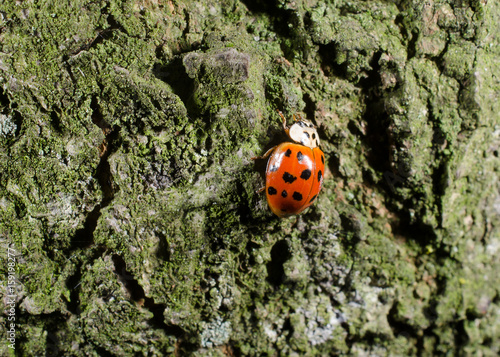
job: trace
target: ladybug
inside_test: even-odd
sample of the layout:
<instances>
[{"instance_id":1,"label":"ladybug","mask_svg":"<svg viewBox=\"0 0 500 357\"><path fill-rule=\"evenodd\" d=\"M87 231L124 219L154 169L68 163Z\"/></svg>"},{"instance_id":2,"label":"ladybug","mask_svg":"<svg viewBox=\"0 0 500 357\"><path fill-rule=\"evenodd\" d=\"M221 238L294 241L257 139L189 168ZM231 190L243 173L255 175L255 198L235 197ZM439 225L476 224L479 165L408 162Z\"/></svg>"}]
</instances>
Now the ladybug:
<instances>
[{"instance_id":1,"label":"ladybug","mask_svg":"<svg viewBox=\"0 0 500 357\"><path fill-rule=\"evenodd\" d=\"M251 158L252 160L269 158L266 171L266 185L259 192L266 190L267 201L270 208L280 218L298 214L311 205L315 200L322 187L325 161L323 153L319 147L319 137L315 126L310 122L299 117L299 121L294 117L295 123L288 127L284 115L279 111L285 132L292 142L285 142L271 148L263 156Z\"/></svg>"}]
</instances>

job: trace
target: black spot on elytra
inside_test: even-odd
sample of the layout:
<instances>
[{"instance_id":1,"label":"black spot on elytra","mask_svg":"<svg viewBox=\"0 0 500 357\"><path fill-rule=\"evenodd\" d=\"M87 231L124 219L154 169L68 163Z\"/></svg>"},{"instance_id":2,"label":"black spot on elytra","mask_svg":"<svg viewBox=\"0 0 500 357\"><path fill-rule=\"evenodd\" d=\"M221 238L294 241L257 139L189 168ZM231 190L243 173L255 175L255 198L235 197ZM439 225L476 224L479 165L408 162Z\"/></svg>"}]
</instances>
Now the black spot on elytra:
<instances>
[{"instance_id":1,"label":"black spot on elytra","mask_svg":"<svg viewBox=\"0 0 500 357\"><path fill-rule=\"evenodd\" d=\"M286 190L283 190L281 194L282 197L284 198L288 197L286 196L288 195Z\"/></svg>"},{"instance_id":2,"label":"black spot on elytra","mask_svg":"<svg viewBox=\"0 0 500 357\"><path fill-rule=\"evenodd\" d=\"M268 188L268 193L269 195L273 195L277 194L277 190L274 187L270 186Z\"/></svg>"},{"instance_id":3,"label":"black spot on elytra","mask_svg":"<svg viewBox=\"0 0 500 357\"><path fill-rule=\"evenodd\" d=\"M278 166L274 164L269 168L269 172L274 172L278 170Z\"/></svg>"},{"instance_id":4,"label":"black spot on elytra","mask_svg":"<svg viewBox=\"0 0 500 357\"><path fill-rule=\"evenodd\" d=\"M306 180L308 180L311 176L311 170L307 169L306 169L302 171L300 178Z\"/></svg>"},{"instance_id":5,"label":"black spot on elytra","mask_svg":"<svg viewBox=\"0 0 500 357\"><path fill-rule=\"evenodd\" d=\"M294 200L299 201L301 201L303 197L302 198L302 194L298 193L300 192L295 191L292 196Z\"/></svg>"},{"instance_id":6,"label":"black spot on elytra","mask_svg":"<svg viewBox=\"0 0 500 357\"><path fill-rule=\"evenodd\" d=\"M323 165L324 163L324 155L321 155L321 159Z\"/></svg>"},{"instance_id":7,"label":"black spot on elytra","mask_svg":"<svg viewBox=\"0 0 500 357\"><path fill-rule=\"evenodd\" d=\"M322 178L322 173L320 169L318 172L318 182L321 182Z\"/></svg>"},{"instance_id":8,"label":"black spot on elytra","mask_svg":"<svg viewBox=\"0 0 500 357\"><path fill-rule=\"evenodd\" d=\"M310 203L311 203L316 199L317 195L314 195L309 202Z\"/></svg>"},{"instance_id":9,"label":"black spot on elytra","mask_svg":"<svg viewBox=\"0 0 500 357\"><path fill-rule=\"evenodd\" d=\"M314 132L312 135L313 140L314 139L316 139L316 135Z\"/></svg>"},{"instance_id":10,"label":"black spot on elytra","mask_svg":"<svg viewBox=\"0 0 500 357\"><path fill-rule=\"evenodd\" d=\"M308 138L310 138L310 137L309 133L305 132L302 133Z\"/></svg>"},{"instance_id":11,"label":"black spot on elytra","mask_svg":"<svg viewBox=\"0 0 500 357\"><path fill-rule=\"evenodd\" d=\"M282 177L286 184L287 183L292 183L298 178L296 177L291 174L287 172L285 172Z\"/></svg>"},{"instance_id":12,"label":"black spot on elytra","mask_svg":"<svg viewBox=\"0 0 500 357\"><path fill-rule=\"evenodd\" d=\"M297 158L299 163L302 161L304 156L300 150L297 154Z\"/></svg>"},{"instance_id":13,"label":"black spot on elytra","mask_svg":"<svg viewBox=\"0 0 500 357\"><path fill-rule=\"evenodd\" d=\"M285 153L286 158L287 157L290 157L292 152L289 148Z\"/></svg>"}]
</instances>

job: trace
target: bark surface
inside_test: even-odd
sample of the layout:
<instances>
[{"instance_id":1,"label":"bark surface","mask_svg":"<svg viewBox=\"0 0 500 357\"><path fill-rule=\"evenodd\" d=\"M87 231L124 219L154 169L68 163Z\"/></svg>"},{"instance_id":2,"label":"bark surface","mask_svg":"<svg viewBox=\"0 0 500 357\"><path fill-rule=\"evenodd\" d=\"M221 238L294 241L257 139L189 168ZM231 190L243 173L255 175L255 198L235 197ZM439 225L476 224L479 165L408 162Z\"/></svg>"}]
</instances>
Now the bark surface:
<instances>
[{"instance_id":1,"label":"bark surface","mask_svg":"<svg viewBox=\"0 0 500 357\"><path fill-rule=\"evenodd\" d=\"M0 6L0 266L5 323L1 325L0 355L107 356L189 356L461 355L494 356L500 354L500 186L499 182L500 110L500 3L492 0L324 1L312 0L242 1L194 1L42 0L38 1L4 1ZM254 192L263 185L265 164L250 161L284 139L278 109L289 118L299 112L317 125L326 159L325 185L316 203L299 216L280 220L269 211L264 196ZM7 340L12 299L15 306L15 342Z\"/></svg>"}]
</instances>

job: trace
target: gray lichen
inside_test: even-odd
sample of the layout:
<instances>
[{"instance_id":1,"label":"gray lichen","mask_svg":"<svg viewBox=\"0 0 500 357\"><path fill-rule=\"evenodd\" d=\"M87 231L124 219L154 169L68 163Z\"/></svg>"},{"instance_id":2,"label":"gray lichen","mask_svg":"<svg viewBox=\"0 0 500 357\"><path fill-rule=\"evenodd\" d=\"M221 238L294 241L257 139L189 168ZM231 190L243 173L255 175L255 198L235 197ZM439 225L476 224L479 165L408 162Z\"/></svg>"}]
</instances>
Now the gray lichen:
<instances>
[{"instance_id":1,"label":"gray lichen","mask_svg":"<svg viewBox=\"0 0 500 357\"><path fill-rule=\"evenodd\" d=\"M13 118L7 115L1 114L0 115L0 136L4 137L8 137L14 135L17 128L17 127L16 123L11 119Z\"/></svg>"},{"instance_id":2,"label":"gray lichen","mask_svg":"<svg viewBox=\"0 0 500 357\"><path fill-rule=\"evenodd\" d=\"M217 317L217 318L210 322L201 322L200 326L201 328L200 339L201 337L201 346L206 348L210 348L221 345L228 342L232 331L230 321L223 321L221 317Z\"/></svg>"},{"instance_id":3,"label":"gray lichen","mask_svg":"<svg viewBox=\"0 0 500 357\"><path fill-rule=\"evenodd\" d=\"M334 338L340 338L339 334L345 336L345 331L339 326L343 323L349 323L342 312L333 308L329 299L326 295L320 295L317 300L298 308L291 316L292 321L301 321L293 325L297 335L304 335L312 346L316 346Z\"/></svg>"}]
</instances>

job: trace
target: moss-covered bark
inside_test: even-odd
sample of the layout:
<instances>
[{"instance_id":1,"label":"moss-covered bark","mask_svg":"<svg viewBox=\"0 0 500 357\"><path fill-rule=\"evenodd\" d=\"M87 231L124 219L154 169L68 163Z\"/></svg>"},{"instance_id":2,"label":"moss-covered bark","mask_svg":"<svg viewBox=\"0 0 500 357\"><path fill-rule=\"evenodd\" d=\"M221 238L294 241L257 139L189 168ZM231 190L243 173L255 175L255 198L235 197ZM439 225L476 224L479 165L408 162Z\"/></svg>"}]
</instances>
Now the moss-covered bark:
<instances>
[{"instance_id":1,"label":"moss-covered bark","mask_svg":"<svg viewBox=\"0 0 500 357\"><path fill-rule=\"evenodd\" d=\"M273 1L43 1L3 2L0 6L0 212L2 299L6 311L13 295L16 308L15 352L9 347L7 323L2 325L1 355L194 355L198 356L397 355L498 355L500 351L500 197L499 192L500 94L500 5L496 0L350 1L285 0ZM277 109L289 115L300 111L318 126L327 160L324 188L316 204L300 216L282 220L273 216L256 190L263 184L263 164L249 160L283 139ZM17 253L15 291L9 289L8 247Z\"/></svg>"}]
</instances>

